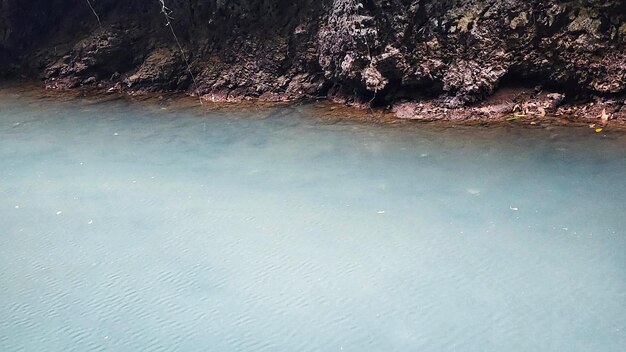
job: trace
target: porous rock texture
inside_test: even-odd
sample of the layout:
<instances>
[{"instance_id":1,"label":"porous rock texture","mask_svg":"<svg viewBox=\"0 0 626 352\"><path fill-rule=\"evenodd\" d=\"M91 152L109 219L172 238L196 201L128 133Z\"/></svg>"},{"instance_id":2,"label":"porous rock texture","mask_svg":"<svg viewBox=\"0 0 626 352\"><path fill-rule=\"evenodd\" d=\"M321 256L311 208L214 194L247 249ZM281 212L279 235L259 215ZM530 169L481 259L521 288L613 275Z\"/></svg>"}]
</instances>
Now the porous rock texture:
<instances>
[{"instance_id":1,"label":"porous rock texture","mask_svg":"<svg viewBox=\"0 0 626 352\"><path fill-rule=\"evenodd\" d=\"M507 113L535 114L566 113L585 117L622 118L626 117L626 0L376 0L164 0L171 23L170 27L159 0L90 0L93 10L87 0L0 0L0 75L39 76L48 87L65 88L94 85L106 90L136 94L148 91L184 91L210 101L236 101L244 99L275 101L327 98L356 106L376 106L388 108L402 118L446 118L476 116L490 117Z\"/></svg>"}]
</instances>

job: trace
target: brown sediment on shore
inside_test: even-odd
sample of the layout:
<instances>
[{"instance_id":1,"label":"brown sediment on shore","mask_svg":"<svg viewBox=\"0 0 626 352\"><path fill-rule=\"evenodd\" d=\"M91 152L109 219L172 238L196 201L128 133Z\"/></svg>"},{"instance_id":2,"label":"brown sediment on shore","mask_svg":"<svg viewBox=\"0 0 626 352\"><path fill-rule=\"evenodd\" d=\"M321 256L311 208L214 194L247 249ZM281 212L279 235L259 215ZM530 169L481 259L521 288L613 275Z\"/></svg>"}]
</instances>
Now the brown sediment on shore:
<instances>
[{"instance_id":1,"label":"brown sediment on shore","mask_svg":"<svg viewBox=\"0 0 626 352\"><path fill-rule=\"evenodd\" d=\"M205 101L181 92L145 92L141 94L132 95L116 92L108 92L97 87L84 86L72 89L51 89L36 81L13 81L0 84L0 94L13 94L31 99L72 102L83 104L98 104L122 100L142 105L147 109L159 110L165 108L175 111L187 111L201 116L207 112L224 111L254 111L261 115L283 108L296 108L300 106L307 106L305 112L326 123L359 122L398 126L415 126L426 125L433 127L449 128L467 126L528 128L547 128L559 126L586 127L591 133L626 132L626 119L613 119L603 123L600 118L569 114L565 111L555 115L519 111L520 104L513 101L510 95L495 95L499 99L506 98L504 102L497 100L497 104L489 100L473 107L464 107L436 112L431 116L425 115L419 118L399 118L396 112L381 107L369 108L356 107L325 100L306 100L273 102L253 100L232 101ZM487 109L493 110L514 104L514 109L491 114L487 116L475 112ZM590 108L586 103L576 106L567 106L563 108L581 112ZM511 90L513 97L526 92L525 90Z\"/></svg>"}]
</instances>

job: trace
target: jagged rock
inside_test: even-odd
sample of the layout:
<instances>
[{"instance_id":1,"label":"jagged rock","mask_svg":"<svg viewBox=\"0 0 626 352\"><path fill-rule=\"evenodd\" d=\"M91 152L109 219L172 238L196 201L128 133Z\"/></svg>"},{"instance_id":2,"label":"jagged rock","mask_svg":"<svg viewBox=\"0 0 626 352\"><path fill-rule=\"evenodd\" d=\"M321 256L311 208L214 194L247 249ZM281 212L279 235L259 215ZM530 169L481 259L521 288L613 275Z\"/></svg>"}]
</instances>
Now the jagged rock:
<instances>
[{"instance_id":1,"label":"jagged rock","mask_svg":"<svg viewBox=\"0 0 626 352\"><path fill-rule=\"evenodd\" d=\"M430 98L429 104L443 108L456 108L475 105L487 100L500 89L513 85L544 86L567 96L603 96L622 101L626 91L626 2L622 0L455 0L336 0L306 1L269 0L263 1L241 0L221 1L213 0L167 1L173 13L173 28L168 28L157 2L134 0L102 0L92 3L102 22L101 27L83 0L2 0L0 15L0 72L7 74L42 73L47 85L54 87L72 87L86 82L102 84L105 88L118 87L135 92L150 90L183 90L203 96L226 97L230 100L244 99L287 100L324 96L359 106L375 105L388 106L400 101L419 102ZM563 98L533 102L549 112L557 110ZM192 81L187 64L196 80ZM188 61L184 61L179 43Z\"/></svg>"},{"instance_id":2,"label":"jagged rock","mask_svg":"<svg viewBox=\"0 0 626 352\"><path fill-rule=\"evenodd\" d=\"M184 84L188 85L188 74L186 71L185 63L180 53L174 49L164 48L158 48L150 53L139 67L133 74L126 78L124 82L127 87L134 89L142 88L148 90L156 90L160 89L175 90Z\"/></svg>"},{"instance_id":3,"label":"jagged rock","mask_svg":"<svg viewBox=\"0 0 626 352\"><path fill-rule=\"evenodd\" d=\"M126 31L111 28L98 30L88 37L79 41L73 48L70 54L63 56L60 60L46 68L44 76L48 85L52 87L74 87L82 82L84 84L93 84L99 79L103 80L111 77L115 72L127 70L131 67L132 57L129 50L131 35Z\"/></svg>"}]
</instances>

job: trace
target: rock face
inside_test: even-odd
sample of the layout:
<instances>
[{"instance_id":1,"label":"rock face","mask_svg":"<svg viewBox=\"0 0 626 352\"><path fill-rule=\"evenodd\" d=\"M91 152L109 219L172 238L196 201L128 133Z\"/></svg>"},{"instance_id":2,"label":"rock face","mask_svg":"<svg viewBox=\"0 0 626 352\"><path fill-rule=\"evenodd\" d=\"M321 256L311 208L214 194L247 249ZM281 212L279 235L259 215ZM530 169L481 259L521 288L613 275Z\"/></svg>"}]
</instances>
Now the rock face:
<instances>
[{"instance_id":1,"label":"rock face","mask_svg":"<svg viewBox=\"0 0 626 352\"><path fill-rule=\"evenodd\" d=\"M541 100L540 109L556 110L558 104L539 97L544 90L564 94L569 99L584 97L606 102L611 114L625 114L624 99L626 92L626 0L305 0L301 1L271 0L164 0L173 27L169 26L158 0L0 0L0 73L39 75L48 86L63 88L90 85L132 93L159 90L183 90L210 100L257 99L275 101L313 98L322 96L357 105L394 106L405 115L419 115L422 102L435 109L452 109L481 103L503 88L518 85L542 87L533 98Z\"/></svg>"}]
</instances>

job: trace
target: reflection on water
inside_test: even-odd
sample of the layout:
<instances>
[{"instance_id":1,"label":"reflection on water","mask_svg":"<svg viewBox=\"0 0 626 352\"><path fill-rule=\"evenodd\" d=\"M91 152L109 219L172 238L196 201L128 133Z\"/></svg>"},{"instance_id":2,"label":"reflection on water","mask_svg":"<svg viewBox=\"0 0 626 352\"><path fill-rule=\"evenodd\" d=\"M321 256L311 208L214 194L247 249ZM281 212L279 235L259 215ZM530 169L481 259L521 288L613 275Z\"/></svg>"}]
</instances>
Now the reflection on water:
<instances>
[{"instance_id":1,"label":"reflection on water","mask_svg":"<svg viewBox=\"0 0 626 352\"><path fill-rule=\"evenodd\" d=\"M380 126L347 122L329 124L314 117L315 111L305 107L264 111L203 113L127 103L50 102L5 95L0 96L0 351L603 351L623 351L626 341L626 137L605 136L578 129L541 130Z\"/></svg>"}]
</instances>

